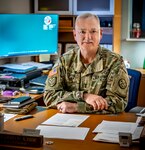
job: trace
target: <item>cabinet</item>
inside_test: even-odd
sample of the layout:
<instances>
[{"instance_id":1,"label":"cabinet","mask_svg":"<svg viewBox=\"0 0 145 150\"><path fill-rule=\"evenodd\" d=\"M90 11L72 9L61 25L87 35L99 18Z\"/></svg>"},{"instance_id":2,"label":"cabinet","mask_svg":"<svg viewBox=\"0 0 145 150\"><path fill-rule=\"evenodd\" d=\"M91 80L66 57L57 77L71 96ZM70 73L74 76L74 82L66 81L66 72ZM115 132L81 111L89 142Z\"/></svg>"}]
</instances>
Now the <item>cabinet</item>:
<instances>
[{"instance_id":1,"label":"cabinet","mask_svg":"<svg viewBox=\"0 0 145 150\"><path fill-rule=\"evenodd\" d=\"M87 0L74 0L73 3L73 13L74 15L78 15L82 13L90 12L99 15L97 16L104 15L114 15L114 0L101 0L103 1L97 0L91 0L91 2Z\"/></svg>"},{"instance_id":2,"label":"cabinet","mask_svg":"<svg viewBox=\"0 0 145 150\"><path fill-rule=\"evenodd\" d=\"M74 26L76 17L75 15L66 15L64 16L60 16L59 19L59 42L62 43L62 48L64 51L67 43L73 43L71 44L75 43L72 31L73 31ZM100 19L101 26L103 29L103 37L100 43L100 45L101 43L103 47L104 46L108 48L110 48L110 50L112 50L113 36L113 17L109 16L111 17L107 16L109 17L99 17Z\"/></svg>"},{"instance_id":3,"label":"cabinet","mask_svg":"<svg viewBox=\"0 0 145 150\"><path fill-rule=\"evenodd\" d=\"M128 11L129 9L129 16L128 31L127 39L125 40L130 41L145 41L145 0L139 0L141 1L135 0L129 0L128 7L129 5ZM140 27L141 32L140 32L141 34L139 38L136 38L133 33L133 28L134 28L133 26L137 23L138 23Z\"/></svg>"},{"instance_id":4,"label":"cabinet","mask_svg":"<svg viewBox=\"0 0 145 150\"><path fill-rule=\"evenodd\" d=\"M99 0L91 0L91 2L87 0L53 0L34 0L34 3L35 13L56 13L62 15L78 15L82 13L89 12L91 12L98 15L114 15L114 0L105 0L101 1Z\"/></svg>"},{"instance_id":5,"label":"cabinet","mask_svg":"<svg viewBox=\"0 0 145 150\"><path fill-rule=\"evenodd\" d=\"M103 38L104 37L108 40L106 44L112 44L112 50L117 53L120 53L120 49L121 27L121 0L109 0L109 2L110 6L113 1L114 9L114 15L108 16L108 14L105 15L107 16L99 16L103 18L101 18L101 22L104 32ZM77 15L70 15L70 12L74 13L72 9L71 11L70 9L69 14L66 10L64 15L63 13L59 15L59 43L62 43L62 53L64 52L66 43L75 43L72 32L76 16ZM35 4L34 9L35 7L35 13L48 13L57 12L56 10L54 11L48 11L48 8L46 10L45 7L46 6L48 7L48 4L44 4L48 2L48 0L35 0ZM105 20L103 19L108 19L105 21L110 22L111 22L111 26L103 25ZM52 0L55 4L53 5L55 5L59 4L60 6L60 1L58 0L59 2L56 2L56 0ZM69 0L70 4L69 6L74 4L72 3L77 1L71 1ZM83 5L82 1L80 1L79 0L79 5L80 3ZM104 38L102 41L103 44L105 44ZM40 3L43 7L41 8L39 7ZM88 0L84 1L87 2L88 2ZM87 7L86 5L85 7ZM68 3L68 0L67 1ZM62 4L62 1L61 2Z\"/></svg>"},{"instance_id":6,"label":"cabinet","mask_svg":"<svg viewBox=\"0 0 145 150\"><path fill-rule=\"evenodd\" d=\"M34 0L34 12L37 13L56 13L62 15L67 15L72 14L72 7L73 9L72 5L73 6L72 4L72 0L60 0L62 1L58 0Z\"/></svg>"}]
</instances>

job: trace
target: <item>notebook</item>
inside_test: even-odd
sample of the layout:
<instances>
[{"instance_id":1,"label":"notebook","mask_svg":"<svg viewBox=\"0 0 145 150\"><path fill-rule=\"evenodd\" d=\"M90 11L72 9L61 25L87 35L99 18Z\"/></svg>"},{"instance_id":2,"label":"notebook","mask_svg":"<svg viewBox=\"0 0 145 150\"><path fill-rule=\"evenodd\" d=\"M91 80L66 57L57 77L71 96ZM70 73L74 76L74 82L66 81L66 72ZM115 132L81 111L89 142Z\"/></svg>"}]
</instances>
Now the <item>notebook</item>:
<instances>
[{"instance_id":1,"label":"notebook","mask_svg":"<svg viewBox=\"0 0 145 150\"><path fill-rule=\"evenodd\" d=\"M4 102L3 107L8 108L6 107L11 108L21 108L21 107L31 103L35 101L34 99L29 99L31 100L28 100L20 104L12 104L8 102L9 103L5 103Z\"/></svg>"},{"instance_id":2,"label":"notebook","mask_svg":"<svg viewBox=\"0 0 145 150\"><path fill-rule=\"evenodd\" d=\"M45 86L46 78L47 80L48 75L44 75L40 76L29 81L30 85L31 84L42 86Z\"/></svg>"}]
</instances>

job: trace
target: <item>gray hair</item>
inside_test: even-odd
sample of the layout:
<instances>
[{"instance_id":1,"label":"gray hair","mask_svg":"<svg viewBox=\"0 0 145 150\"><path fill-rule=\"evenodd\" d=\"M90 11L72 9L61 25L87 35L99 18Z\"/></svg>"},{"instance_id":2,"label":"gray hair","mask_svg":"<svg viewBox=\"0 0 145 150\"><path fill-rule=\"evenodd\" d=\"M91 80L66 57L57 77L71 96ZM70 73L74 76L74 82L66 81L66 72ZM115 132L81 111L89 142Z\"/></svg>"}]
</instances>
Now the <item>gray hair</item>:
<instances>
[{"instance_id":1,"label":"gray hair","mask_svg":"<svg viewBox=\"0 0 145 150\"><path fill-rule=\"evenodd\" d=\"M78 16L77 17L75 21L75 25L76 25L76 22L80 19L84 19L92 17L94 17L98 22L100 26L100 20L98 16L94 14L90 13L84 13ZM75 27L76 26L74 26L74 27Z\"/></svg>"}]
</instances>

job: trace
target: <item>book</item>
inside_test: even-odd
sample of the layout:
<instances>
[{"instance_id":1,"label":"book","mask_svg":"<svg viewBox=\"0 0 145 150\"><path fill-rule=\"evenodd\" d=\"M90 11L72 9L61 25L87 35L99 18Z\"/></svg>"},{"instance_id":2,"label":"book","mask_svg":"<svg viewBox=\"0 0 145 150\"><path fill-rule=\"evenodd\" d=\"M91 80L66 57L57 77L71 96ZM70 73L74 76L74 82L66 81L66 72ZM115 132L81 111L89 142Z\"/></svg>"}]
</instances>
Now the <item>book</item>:
<instances>
[{"instance_id":1,"label":"book","mask_svg":"<svg viewBox=\"0 0 145 150\"><path fill-rule=\"evenodd\" d=\"M37 68L38 67L27 64L3 64L5 65L0 65L0 68L4 69L2 70L4 71L8 71L6 72L10 71L8 72L22 73L26 73L30 71L36 70Z\"/></svg>"},{"instance_id":2,"label":"book","mask_svg":"<svg viewBox=\"0 0 145 150\"><path fill-rule=\"evenodd\" d=\"M14 100L9 101L9 104L22 104L22 103L27 101L31 99L31 97L29 96L21 96L19 97L12 99Z\"/></svg>"},{"instance_id":3,"label":"book","mask_svg":"<svg viewBox=\"0 0 145 150\"><path fill-rule=\"evenodd\" d=\"M5 103L4 102L3 107L8 108L8 107L11 108L20 108L35 101L34 99L30 99L22 103L18 104L12 104L8 102L9 103Z\"/></svg>"},{"instance_id":4,"label":"book","mask_svg":"<svg viewBox=\"0 0 145 150\"><path fill-rule=\"evenodd\" d=\"M37 69L43 70L44 69L51 69L53 65L52 63L48 64L35 62L31 61L32 62L26 62L21 64L24 65L30 66L34 67L32 66L37 67Z\"/></svg>"}]
</instances>

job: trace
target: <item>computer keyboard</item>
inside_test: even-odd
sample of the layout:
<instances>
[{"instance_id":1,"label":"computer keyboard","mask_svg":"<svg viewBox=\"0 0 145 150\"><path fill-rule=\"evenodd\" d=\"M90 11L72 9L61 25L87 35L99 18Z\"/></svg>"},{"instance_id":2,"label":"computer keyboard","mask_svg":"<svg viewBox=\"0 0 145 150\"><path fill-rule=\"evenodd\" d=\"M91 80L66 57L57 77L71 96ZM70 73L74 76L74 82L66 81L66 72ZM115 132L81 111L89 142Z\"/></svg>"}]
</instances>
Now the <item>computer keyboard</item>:
<instances>
[{"instance_id":1,"label":"computer keyboard","mask_svg":"<svg viewBox=\"0 0 145 150\"><path fill-rule=\"evenodd\" d=\"M48 75L43 75L41 76L40 76L29 81L30 84L36 85L45 86L46 78L47 80Z\"/></svg>"}]
</instances>

